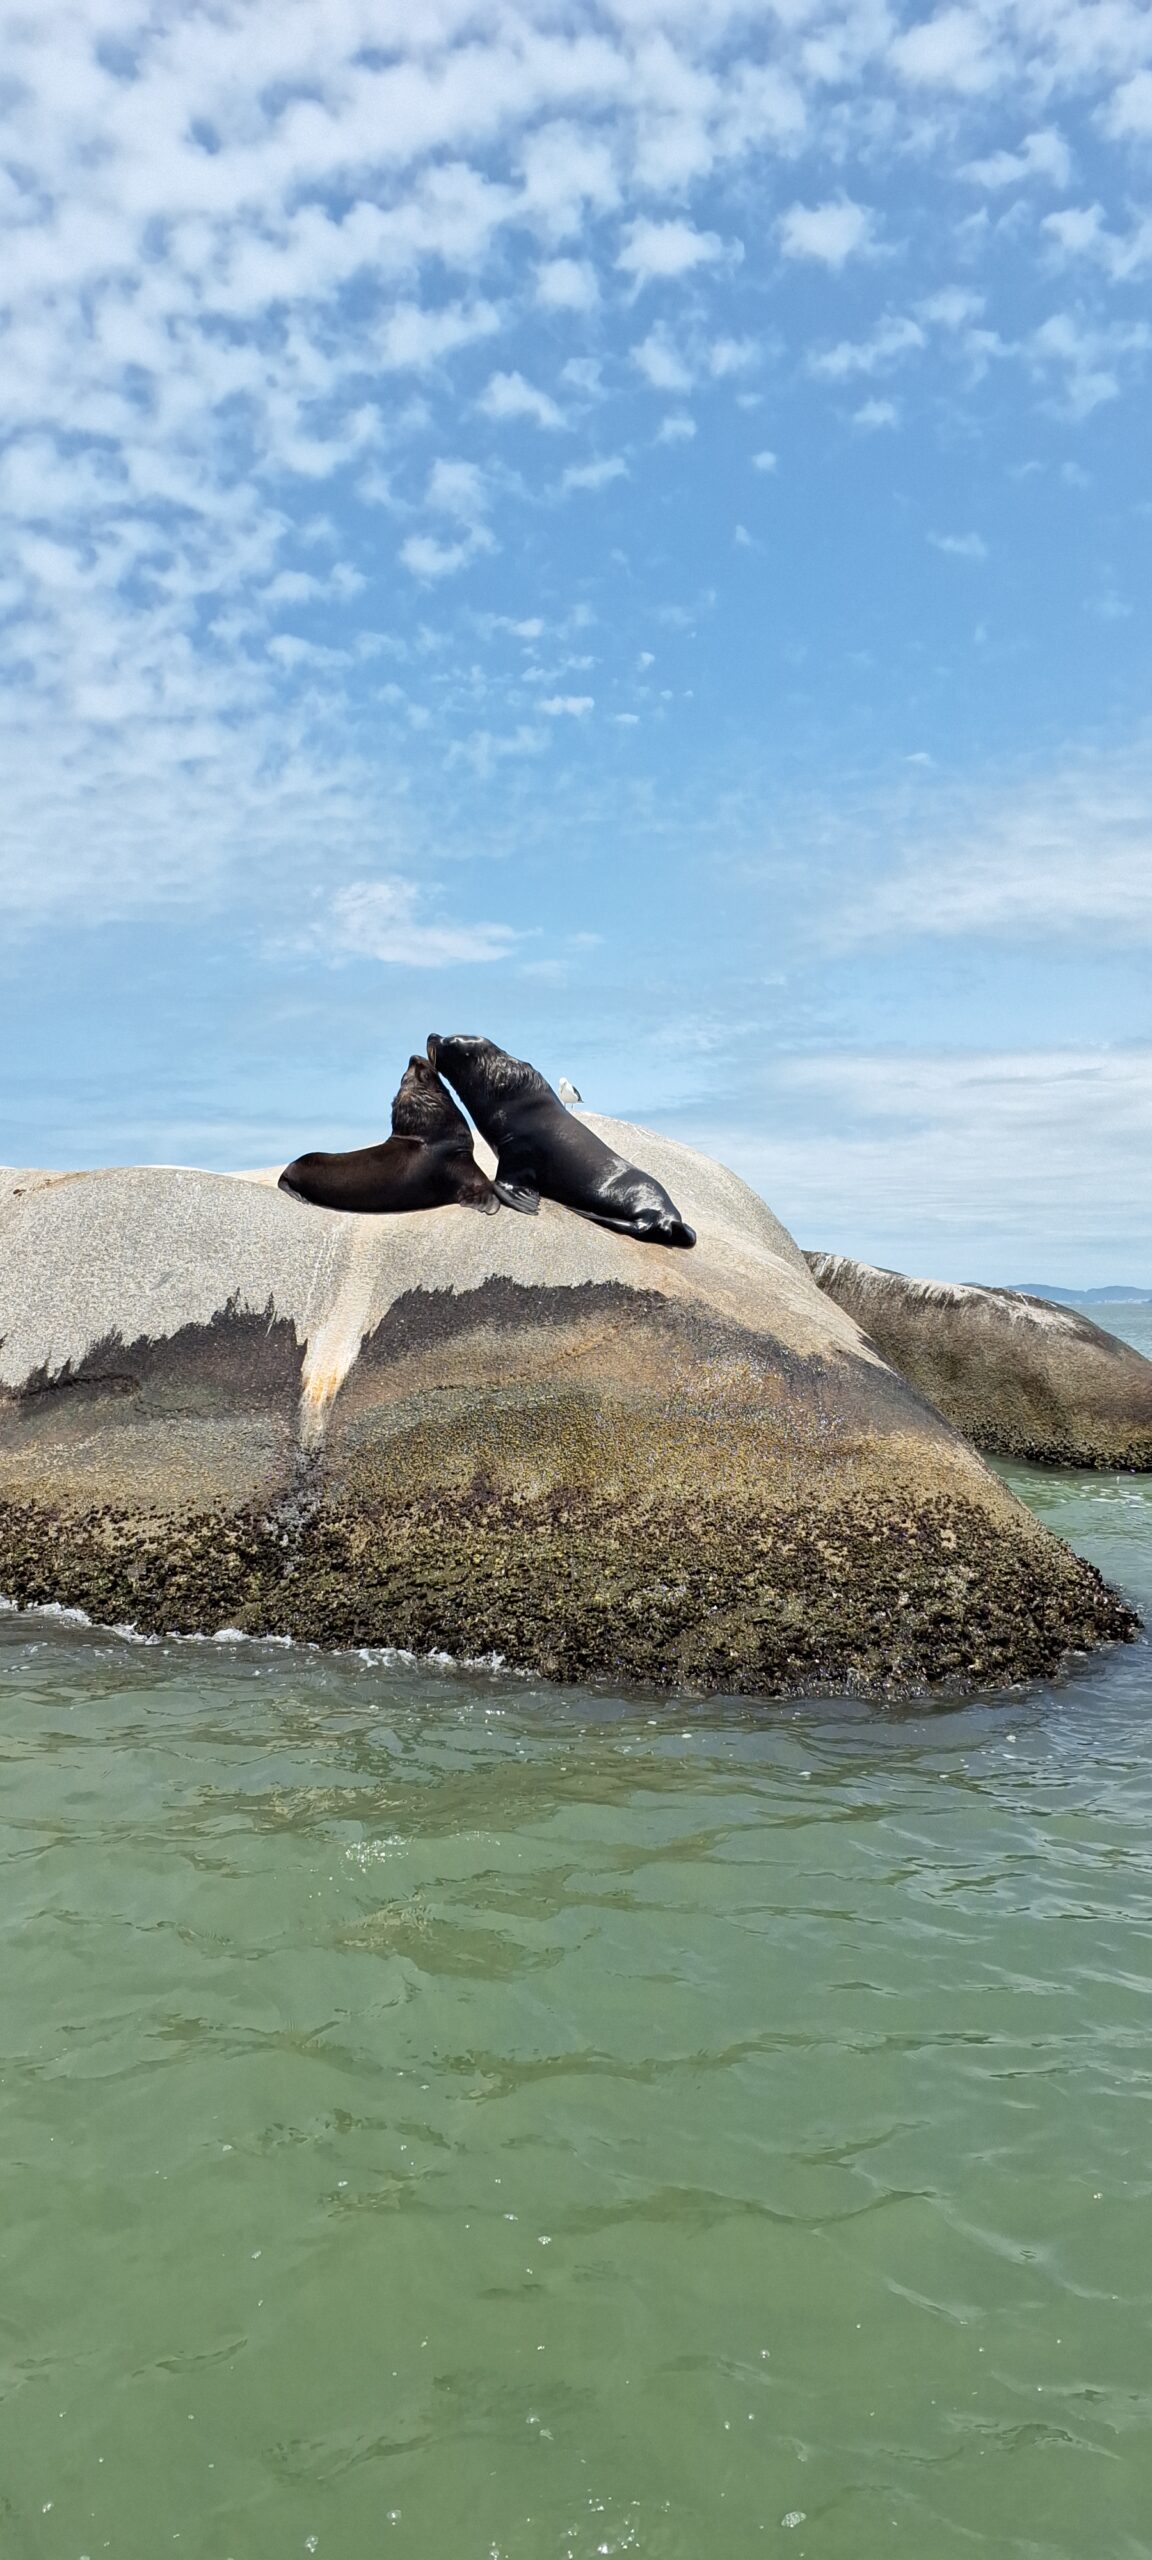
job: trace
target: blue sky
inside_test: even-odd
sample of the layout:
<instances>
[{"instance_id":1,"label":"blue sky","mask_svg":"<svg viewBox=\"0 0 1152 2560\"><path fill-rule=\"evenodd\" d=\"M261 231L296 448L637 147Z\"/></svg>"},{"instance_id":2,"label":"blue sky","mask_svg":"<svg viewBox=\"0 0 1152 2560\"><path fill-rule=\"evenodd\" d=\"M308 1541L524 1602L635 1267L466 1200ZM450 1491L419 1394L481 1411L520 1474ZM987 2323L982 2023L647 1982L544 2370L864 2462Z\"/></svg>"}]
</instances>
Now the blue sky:
<instances>
[{"instance_id":1,"label":"blue sky","mask_svg":"<svg viewBox=\"0 0 1152 2560\"><path fill-rule=\"evenodd\" d=\"M1123 0L939 8L630 0L604 7L371 0L64 1L2 12L3 442L0 1157L53 1164L171 1158L227 1167L381 1135L402 1063L430 1028L482 1030L578 1083L588 1101L715 1150L752 1179L803 1241L947 1276L1152 1281L1152 727L1148 697L1152 18Z\"/></svg>"}]
</instances>

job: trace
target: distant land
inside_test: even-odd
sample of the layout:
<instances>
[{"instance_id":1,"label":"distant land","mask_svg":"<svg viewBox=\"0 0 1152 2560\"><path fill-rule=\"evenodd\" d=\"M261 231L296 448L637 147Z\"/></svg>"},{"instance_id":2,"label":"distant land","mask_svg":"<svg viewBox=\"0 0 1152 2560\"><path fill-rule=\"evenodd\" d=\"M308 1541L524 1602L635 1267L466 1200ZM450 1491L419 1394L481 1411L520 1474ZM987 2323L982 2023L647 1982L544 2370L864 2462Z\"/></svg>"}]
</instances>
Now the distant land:
<instances>
[{"instance_id":1,"label":"distant land","mask_svg":"<svg viewBox=\"0 0 1152 2560\"><path fill-rule=\"evenodd\" d=\"M1080 1305L1122 1303L1152 1304L1152 1288L1123 1285L1079 1289L1050 1283L1027 1282L998 1284L1023 1294Z\"/></svg>"}]
</instances>

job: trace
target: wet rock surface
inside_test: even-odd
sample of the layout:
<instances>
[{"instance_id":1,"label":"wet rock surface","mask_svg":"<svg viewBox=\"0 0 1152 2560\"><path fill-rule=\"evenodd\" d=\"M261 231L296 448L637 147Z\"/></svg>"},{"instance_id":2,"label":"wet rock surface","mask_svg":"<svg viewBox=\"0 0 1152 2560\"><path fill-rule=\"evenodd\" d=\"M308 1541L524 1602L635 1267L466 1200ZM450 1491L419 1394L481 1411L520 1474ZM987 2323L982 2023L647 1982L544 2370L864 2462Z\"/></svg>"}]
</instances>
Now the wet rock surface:
<instances>
[{"instance_id":1,"label":"wet rock surface","mask_svg":"<svg viewBox=\"0 0 1152 2560\"><path fill-rule=\"evenodd\" d=\"M1096 1573L1042 1528L816 1285L794 1241L738 1178L703 1157L620 1123L594 1120L606 1141L652 1169L699 1232L694 1253L672 1253L610 1235L546 1202L536 1218L452 1209L359 1219L305 1206L260 1181L165 1168L0 1177L0 1590L21 1605L55 1601L146 1632L219 1630L500 1659L553 1677L764 1693L822 1686L881 1694L1050 1672L1065 1652L1131 1634L1136 1620Z\"/></svg>"},{"instance_id":2,"label":"wet rock surface","mask_svg":"<svg viewBox=\"0 0 1152 2560\"><path fill-rule=\"evenodd\" d=\"M908 1278L846 1257L810 1253L806 1258L820 1288L860 1326L884 1359L978 1447L992 1454L1079 1467L1142 1471L1152 1468L1152 1362L1077 1310L1017 1292Z\"/></svg>"}]
</instances>

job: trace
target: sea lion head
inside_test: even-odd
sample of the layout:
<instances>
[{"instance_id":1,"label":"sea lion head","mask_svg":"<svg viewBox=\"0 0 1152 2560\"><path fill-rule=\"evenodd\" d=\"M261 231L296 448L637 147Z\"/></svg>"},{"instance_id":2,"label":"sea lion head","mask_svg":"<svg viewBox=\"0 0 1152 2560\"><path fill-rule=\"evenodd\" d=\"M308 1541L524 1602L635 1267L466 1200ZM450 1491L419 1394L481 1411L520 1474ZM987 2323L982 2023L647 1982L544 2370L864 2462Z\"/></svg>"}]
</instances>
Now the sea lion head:
<instances>
[{"instance_id":1,"label":"sea lion head","mask_svg":"<svg viewBox=\"0 0 1152 2560\"><path fill-rule=\"evenodd\" d=\"M411 1056L392 1106L392 1136L420 1140L426 1148L436 1151L449 1169L455 1201L491 1215L500 1205L493 1184L476 1161L473 1151L473 1134L465 1118L428 1057L422 1053Z\"/></svg>"},{"instance_id":2,"label":"sea lion head","mask_svg":"<svg viewBox=\"0 0 1152 2560\"><path fill-rule=\"evenodd\" d=\"M549 1093L552 1089L529 1062L515 1058L488 1039L479 1035L450 1035L430 1034L426 1043L429 1060L449 1081L475 1119L479 1110L529 1092Z\"/></svg>"},{"instance_id":3,"label":"sea lion head","mask_svg":"<svg viewBox=\"0 0 1152 2560\"><path fill-rule=\"evenodd\" d=\"M696 1232L682 1220L670 1202L668 1207L651 1213L642 1213L637 1222L636 1233L639 1240L649 1241L667 1246L690 1248L696 1244Z\"/></svg>"},{"instance_id":4,"label":"sea lion head","mask_svg":"<svg viewBox=\"0 0 1152 2560\"><path fill-rule=\"evenodd\" d=\"M454 1065L482 1064L489 1055L493 1057L504 1054L496 1049L496 1045L481 1035L451 1035L429 1034L426 1043L427 1056L434 1070L450 1073Z\"/></svg>"},{"instance_id":5,"label":"sea lion head","mask_svg":"<svg viewBox=\"0 0 1152 2560\"><path fill-rule=\"evenodd\" d=\"M460 1148L471 1155L471 1135L466 1122L428 1057L415 1053L409 1060L392 1107L392 1134L400 1136L418 1137L431 1144L451 1139L459 1142Z\"/></svg>"},{"instance_id":6,"label":"sea lion head","mask_svg":"<svg viewBox=\"0 0 1152 2560\"><path fill-rule=\"evenodd\" d=\"M412 1055L399 1081L414 1093L421 1090L429 1094L440 1081L431 1060L420 1050L412 1050Z\"/></svg>"}]
</instances>

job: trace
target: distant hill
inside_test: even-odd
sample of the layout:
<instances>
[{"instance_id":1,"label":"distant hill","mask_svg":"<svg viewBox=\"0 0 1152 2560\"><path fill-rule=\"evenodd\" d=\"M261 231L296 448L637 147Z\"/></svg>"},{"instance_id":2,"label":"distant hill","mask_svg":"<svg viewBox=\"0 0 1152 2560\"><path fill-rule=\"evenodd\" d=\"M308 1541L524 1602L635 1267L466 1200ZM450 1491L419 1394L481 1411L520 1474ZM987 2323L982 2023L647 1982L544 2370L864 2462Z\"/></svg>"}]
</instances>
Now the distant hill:
<instances>
[{"instance_id":1,"label":"distant hill","mask_svg":"<svg viewBox=\"0 0 1152 2560\"><path fill-rule=\"evenodd\" d=\"M1116 1303L1152 1304L1152 1290L1146 1287L1121 1285L1082 1289L1049 1283L1026 1282L1020 1283L998 1284L1027 1295L1078 1305L1100 1305Z\"/></svg>"}]
</instances>

